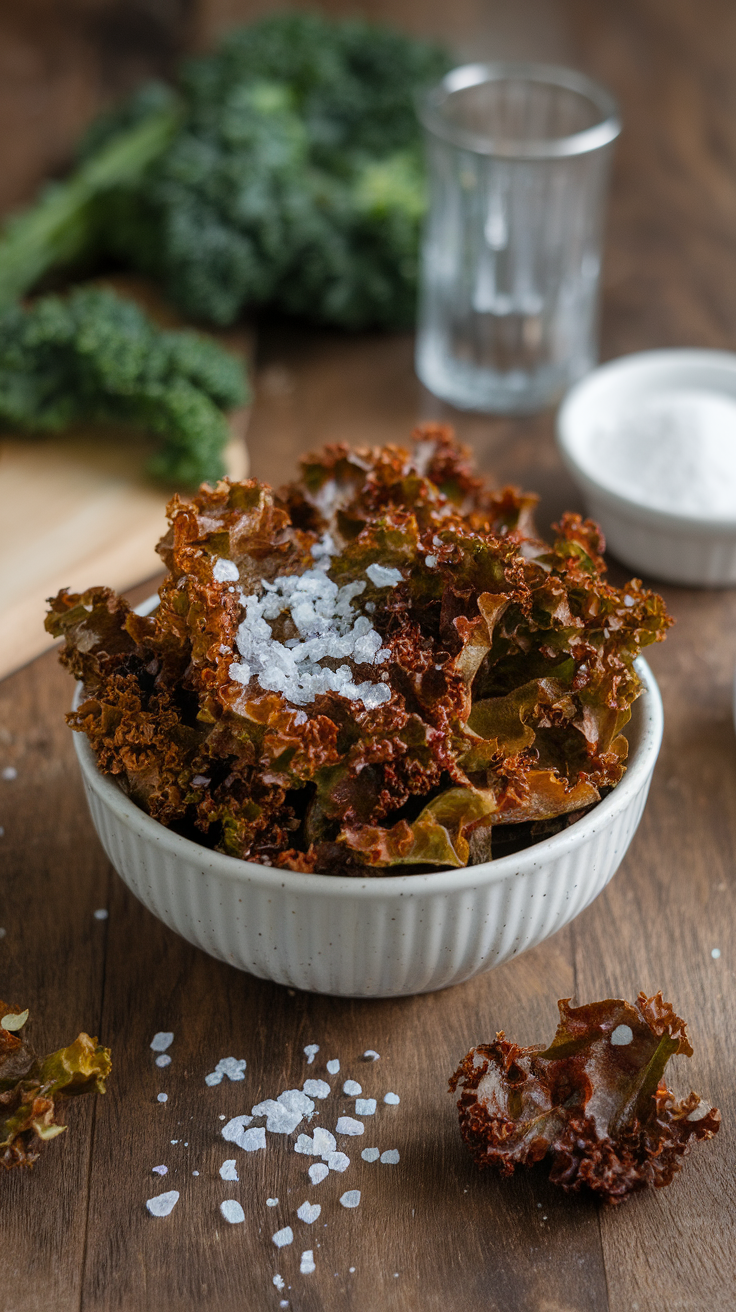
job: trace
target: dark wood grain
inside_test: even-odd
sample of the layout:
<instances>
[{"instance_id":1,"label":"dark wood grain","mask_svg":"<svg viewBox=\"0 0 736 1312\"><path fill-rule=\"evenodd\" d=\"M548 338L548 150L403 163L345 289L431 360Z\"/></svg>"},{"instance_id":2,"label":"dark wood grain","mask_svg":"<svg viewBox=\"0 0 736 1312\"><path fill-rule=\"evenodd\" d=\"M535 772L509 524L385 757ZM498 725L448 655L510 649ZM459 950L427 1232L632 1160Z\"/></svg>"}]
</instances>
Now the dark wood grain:
<instances>
[{"instance_id":1,"label":"dark wood grain","mask_svg":"<svg viewBox=\"0 0 736 1312\"><path fill-rule=\"evenodd\" d=\"M736 863L736 748L731 711L731 680L736 651L736 593L665 591L678 625L651 657L665 701L666 737L644 819L627 859L609 888L567 931L485 977L437 995L369 1003L299 994L235 972L183 943L140 907L112 873L90 828L64 717L70 682L49 655L0 685L0 763L17 765L18 779L1 783L0 995L32 1006L38 1045L57 1045L85 1027L113 1045L116 1068L106 1097L70 1106L68 1134L47 1148L34 1171L0 1180L2 1312L232 1310L288 1307L309 1312L455 1312L477 1306L497 1312L705 1312L734 1306L734 1092L730 1037L736 1021L734 871ZM462 53L541 57L575 64L606 80L621 100L624 117L611 203L602 332L603 356L665 344L736 345L736 12L728 0L572 0L464 1L458 6L372 0L358 9L451 39ZM558 997L632 996L661 987L690 1021L696 1056L674 1068L678 1092L694 1087L723 1108L720 1139L695 1151L674 1187L610 1210L557 1194L537 1171L508 1181L474 1171L462 1148L445 1079L468 1046L501 1028L524 1043L551 1036ZM278 484L291 475L298 455L323 441L397 441L421 418L451 418L486 470L541 491L540 523L580 503L556 456L551 415L515 422L448 412L415 381L409 337L344 337L271 323L261 329L250 443L254 474ZM67 146L104 94L99 69L109 68L110 88L164 63L180 43L205 43L228 24L274 6L231 0L141 5L164 36L122 46L99 35L116 6L38 2L20 18L0 5L0 32L17 34L4 48L23 96L0 95L8 162L0 200L18 197ZM368 1094L396 1090L402 1103L380 1110L381 1146L390 1130L402 1159L396 1167L364 1164L351 1140L349 1171L310 1188L306 1160L272 1140L266 1153L243 1154L220 1139L221 1120L323 1071L331 1055L342 1060L340 1079L357 1078ZM246 1080L207 1088L203 1076L227 1054L247 1059ZM148 1217L145 1198L174 1186L182 1197L168 1220ZM172 1066L158 1071L148 1044L157 1029L173 1029ZM223 1197L239 1198L246 1224L229 1227L217 1210ZM324 1209L313 1227L294 1221L294 1208L307 1198ZM347 1212L336 1202L344 1188L362 1189L361 1208ZM226 1157L236 1157L241 1181L226 1186L218 1170ZM292 1223L296 1242L278 1252L269 1236ZM313 1247L317 1270L300 1277L299 1253ZM37 116L8 140L23 103ZM314 1066L306 1067L303 1047L321 1045ZM359 1059L368 1046L382 1053L375 1065ZM150 1171L161 1162L170 1168L163 1181ZM271 1282L278 1271L288 1286L281 1294Z\"/></svg>"}]
</instances>

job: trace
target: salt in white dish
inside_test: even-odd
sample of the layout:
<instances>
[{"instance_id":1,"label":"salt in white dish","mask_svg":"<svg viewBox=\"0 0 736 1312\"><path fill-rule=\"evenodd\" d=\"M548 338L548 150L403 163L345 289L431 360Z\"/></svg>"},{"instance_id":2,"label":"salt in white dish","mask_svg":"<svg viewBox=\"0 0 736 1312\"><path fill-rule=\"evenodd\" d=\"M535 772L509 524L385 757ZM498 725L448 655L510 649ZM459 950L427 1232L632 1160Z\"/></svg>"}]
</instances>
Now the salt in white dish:
<instances>
[{"instance_id":1,"label":"salt in white dish","mask_svg":"<svg viewBox=\"0 0 736 1312\"><path fill-rule=\"evenodd\" d=\"M663 712L657 684L646 662L640 658L635 665L645 687L626 730L630 745L628 768L620 784L587 815L560 833L517 854L477 866L425 874L347 877L306 874L267 867L209 850L155 822L126 796L114 778L101 774L85 735L74 733L74 743L95 828L113 866L140 901L173 930L214 957L262 978L314 992L361 997L402 996L435 990L464 981L520 954L562 928L592 902L619 868L641 818L662 738Z\"/></svg>"},{"instance_id":2,"label":"salt in white dish","mask_svg":"<svg viewBox=\"0 0 736 1312\"><path fill-rule=\"evenodd\" d=\"M680 349L644 352L615 360L594 370L570 390L557 416L557 440L565 463L584 496L588 513L601 525L611 552L627 566L644 574L678 584L696 586L728 586L736 583L736 510L725 514L723 498L713 498L719 513L711 514L665 508L665 488L655 504L646 504L646 495L633 479L627 490L620 477L596 468L595 439L603 427L623 422L636 410L666 399L674 405L681 396L684 413L701 397L700 410L704 420L710 414L714 423L724 427L736 402L736 354L718 351Z\"/></svg>"}]
</instances>

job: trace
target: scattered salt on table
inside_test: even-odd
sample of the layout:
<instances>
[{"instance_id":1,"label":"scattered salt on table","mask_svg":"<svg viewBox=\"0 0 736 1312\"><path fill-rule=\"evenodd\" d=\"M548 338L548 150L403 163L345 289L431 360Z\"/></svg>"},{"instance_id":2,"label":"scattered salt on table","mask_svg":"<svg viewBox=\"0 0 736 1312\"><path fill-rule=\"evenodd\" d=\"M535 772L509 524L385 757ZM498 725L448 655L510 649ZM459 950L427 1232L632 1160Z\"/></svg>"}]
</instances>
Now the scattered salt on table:
<instances>
[{"instance_id":1,"label":"scattered salt on table","mask_svg":"<svg viewBox=\"0 0 736 1312\"><path fill-rule=\"evenodd\" d=\"M158 1217L165 1217L169 1215L178 1201L180 1196L178 1191L172 1190L151 1198L147 1200L146 1205L147 1209L151 1215Z\"/></svg>"}]
</instances>

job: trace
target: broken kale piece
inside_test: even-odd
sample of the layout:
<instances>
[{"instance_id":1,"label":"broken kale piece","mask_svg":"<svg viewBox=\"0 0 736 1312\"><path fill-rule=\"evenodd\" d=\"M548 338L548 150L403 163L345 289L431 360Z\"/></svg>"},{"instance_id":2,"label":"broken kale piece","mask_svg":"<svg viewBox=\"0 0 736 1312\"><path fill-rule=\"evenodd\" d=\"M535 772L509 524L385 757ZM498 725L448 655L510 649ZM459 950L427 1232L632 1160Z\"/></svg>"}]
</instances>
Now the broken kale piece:
<instances>
[{"instance_id":1,"label":"broken kale piece","mask_svg":"<svg viewBox=\"0 0 736 1312\"><path fill-rule=\"evenodd\" d=\"M509 1176L517 1165L530 1165L550 1158L550 1181L571 1192L587 1186L612 1205L647 1186L662 1187L670 1183L688 1152L691 1139L711 1139L720 1127L720 1113L693 1093L679 1103L663 1081L666 1063L673 1054L693 1055L684 1023L658 993L651 999L641 992L634 1006L616 998L572 1008L567 998L559 1001L560 1021L552 1044L523 1048L507 1041L501 1031L494 1042L471 1049L450 1080L450 1092L460 1089L458 1105L462 1135L478 1167L493 1165Z\"/></svg>"},{"instance_id":2,"label":"broken kale piece","mask_svg":"<svg viewBox=\"0 0 736 1312\"><path fill-rule=\"evenodd\" d=\"M633 663L644 647L662 639L670 622L661 599L634 580L622 589L605 582L600 531L576 515L564 516L551 546L539 540L533 525L534 495L486 486L449 429L429 424L415 431L412 449L332 446L304 458L300 480L277 493L255 480L204 487L194 499L175 497L167 508L170 526L158 549L169 571L156 612L144 620L104 587L80 595L62 591L51 601L46 629L66 641L60 657L86 691L69 724L88 736L100 769L117 777L131 798L159 822L231 855L296 870L362 874L401 868L461 867L490 859L494 831L522 825L532 835L551 822L583 813L623 777L628 744L622 732L642 687Z\"/></svg>"},{"instance_id":3,"label":"broken kale piece","mask_svg":"<svg viewBox=\"0 0 736 1312\"><path fill-rule=\"evenodd\" d=\"M111 1070L111 1053L83 1032L67 1047L39 1059L22 1031L28 1018L28 1011L0 1002L0 1164L9 1170L16 1166L31 1166L38 1157L40 1144L61 1134L67 1127L58 1120L58 1099L91 1091L105 1092L105 1081Z\"/></svg>"}]
</instances>

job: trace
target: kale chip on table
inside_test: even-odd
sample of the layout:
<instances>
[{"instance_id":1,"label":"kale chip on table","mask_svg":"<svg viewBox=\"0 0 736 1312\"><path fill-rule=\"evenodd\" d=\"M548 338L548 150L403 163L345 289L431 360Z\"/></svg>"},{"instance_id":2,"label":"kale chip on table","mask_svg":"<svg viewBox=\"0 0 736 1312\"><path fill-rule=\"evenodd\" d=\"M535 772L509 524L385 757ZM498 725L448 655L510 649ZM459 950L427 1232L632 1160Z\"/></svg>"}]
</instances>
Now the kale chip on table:
<instances>
[{"instance_id":1,"label":"kale chip on table","mask_svg":"<svg viewBox=\"0 0 736 1312\"><path fill-rule=\"evenodd\" d=\"M15 1167L32 1165L38 1158L41 1145L63 1133L67 1127L59 1120L59 1103L69 1097L93 1091L105 1093L105 1081L112 1069L111 1052L83 1031L69 1046L39 1058L31 1045L26 1029L29 1011L0 1001L0 1165L9 1170Z\"/></svg>"},{"instance_id":2,"label":"kale chip on table","mask_svg":"<svg viewBox=\"0 0 736 1312\"><path fill-rule=\"evenodd\" d=\"M659 993L649 998L642 991L634 1005L615 998L572 1008L569 999L559 1000L560 1021L552 1044L523 1048L498 1033L494 1043L478 1045L467 1054L450 1080L450 1092L461 1091L458 1105L461 1133L478 1167L496 1166L507 1176L517 1167L548 1161L550 1181L571 1193L586 1187L613 1205L643 1188L668 1186L681 1167L693 1140L710 1140L720 1128L720 1113L693 1092L678 1102L664 1081L665 1068L672 1055L693 1056L685 1023Z\"/></svg>"},{"instance_id":3,"label":"kale chip on table","mask_svg":"<svg viewBox=\"0 0 736 1312\"><path fill-rule=\"evenodd\" d=\"M301 479L276 493L256 480L205 487L191 500L175 496L168 508L170 526L158 549L169 571L155 613L143 618L103 586L79 595L62 591L51 603L47 629L66 640L60 658L84 686L84 696L68 722L88 736L101 770L116 775L131 797L155 819L228 854L301 871L377 873L393 868L460 867L492 858L495 837L517 830L526 844L570 822L618 783L624 772L628 744L623 732L641 685L633 663L643 647L662 638L669 622L662 600L635 580L622 589L605 582L600 531L576 515L564 515L551 545L538 539L531 520L535 497L511 488L492 490L477 476L449 430L427 425L416 432L412 450L334 446L303 459Z\"/></svg>"}]
</instances>

